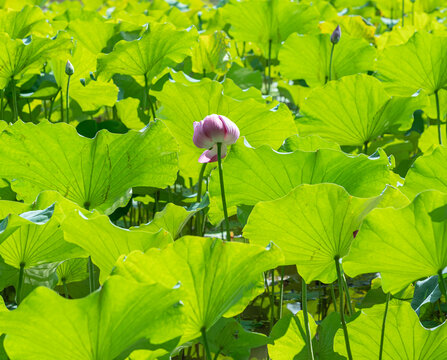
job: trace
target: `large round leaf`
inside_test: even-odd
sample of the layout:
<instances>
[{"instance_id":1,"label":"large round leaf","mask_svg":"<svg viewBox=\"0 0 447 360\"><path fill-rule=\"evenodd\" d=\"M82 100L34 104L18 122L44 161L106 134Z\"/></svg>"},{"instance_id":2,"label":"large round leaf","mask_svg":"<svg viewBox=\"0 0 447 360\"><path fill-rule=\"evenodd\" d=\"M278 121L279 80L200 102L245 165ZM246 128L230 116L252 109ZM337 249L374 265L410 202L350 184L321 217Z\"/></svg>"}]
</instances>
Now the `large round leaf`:
<instances>
[{"instance_id":1,"label":"large round leaf","mask_svg":"<svg viewBox=\"0 0 447 360\"><path fill-rule=\"evenodd\" d=\"M367 198L352 197L342 186L331 184L317 184L315 185L302 185L297 187L288 194L280 199L258 203L251 212L247 224L244 229L244 235L252 244L265 245L272 241L283 251L286 265L297 265L298 272L307 283L317 280L330 284L338 278L334 259L342 258L348 254L354 232L358 230L365 215L380 203L382 196Z\"/></svg>"},{"instance_id":2,"label":"large round leaf","mask_svg":"<svg viewBox=\"0 0 447 360\"><path fill-rule=\"evenodd\" d=\"M385 92L383 84L372 76L362 75L345 76L341 80L330 82L326 86L313 90L308 97L302 104L301 110L305 117L298 119L298 128L301 135L309 135L316 134L325 139L334 141L341 145L352 145L359 146L371 141L384 133L410 129L412 122L412 115L414 111L420 108L425 98L417 97L391 97Z\"/></svg>"},{"instance_id":3,"label":"large round leaf","mask_svg":"<svg viewBox=\"0 0 447 360\"><path fill-rule=\"evenodd\" d=\"M272 246L267 249L259 246L233 242L229 244L218 239L191 237L183 237L162 250L151 249L144 254L136 252L129 255L121 262L117 263L114 273L143 282L160 282L166 286L171 287L180 282L185 292L182 298L185 308L187 319L184 324L184 335L190 339L200 335L201 329L209 329L223 314L235 315L231 312L227 313L244 298L245 305L252 299L247 297L257 285L259 277L262 272L275 267L283 261L281 252L277 248Z\"/></svg>"},{"instance_id":4,"label":"large round leaf","mask_svg":"<svg viewBox=\"0 0 447 360\"><path fill-rule=\"evenodd\" d=\"M379 195L387 184L393 184L389 170L390 166L389 161L385 154L380 153L380 157L368 157L364 155L352 156L336 150L323 149L312 152L298 151L291 153L279 153L266 146L255 149L245 146L240 139L232 148L224 163L224 180L228 206L241 205L254 205L260 201L273 200L281 197L300 184L335 183L342 186L352 195L362 197L367 197ZM222 210L222 205L220 197L220 186L218 172L214 171L211 176L209 189L211 200L210 216L212 221L220 221Z\"/></svg>"},{"instance_id":5,"label":"large round leaf","mask_svg":"<svg viewBox=\"0 0 447 360\"><path fill-rule=\"evenodd\" d=\"M54 40L47 38L32 37L28 41L16 40L11 39L7 33L0 33L0 45L3 50L0 55L0 61L2 65L0 69L0 88L5 88L11 79L20 80L24 74L39 74L43 64L50 56L56 58L62 53L66 54L71 46L71 42L67 39L58 38Z\"/></svg>"},{"instance_id":6,"label":"large round leaf","mask_svg":"<svg viewBox=\"0 0 447 360\"><path fill-rule=\"evenodd\" d=\"M169 82L165 84L163 90L156 94L162 105L157 114L166 124L180 145L179 163L182 174L186 177L197 178L201 164L198 163L198 159L203 150L196 147L192 141L194 130L193 125L194 121L200 121L209 114L217 114L226 116L234 122L239 127L241 135L246 137L249 142L254 146L265 144L278 148L287 137L296 133L296 128L290 111L284 106L274 109L274 105L264 105L253 99L241 101L225 95L225 88L217 81L203 80L199 82Z\"/></svg>"},{"instance_id":7,"label":"large round leaf","mask_svg":"<svg viewBox=\"0 0 447 360\"><path fill-rule=\"evenodd\" d=\"M101 289L85 298L76 300L67 300L51 290L41 287L32 292L23 302L17 310L0 314L0 333L6 333L5 348L8 355L12 360L29 360L38 358L42 360L67 359L85 359L94 360L113 359L141 340L147 338L156 343L161 343L181 335L178 324L181 320L182 307L178 306L180 291L176 289L168 289L158 284L139 284L117 276L108 280Z\"/></svg>"},{"instance_id":8,"label":"large round leaf","mask_svg":"<svg viewBox=\"0 0 447 360\"><path fill-rule=\"evenodd\" d=\"M166 67L174 65L182 61L187 55L191 54L191 49L197 41L197 33L194 28L189 30L176 30L174 26L168 23L162 24L152 22L149 26L148 30L138 39L130 42L123 40L116 44L112 52L106 55L101 56L98 61L98 72L104 72L108 74L122 74L134 76L146 76L149 82L157 75L161 73Z\"/></svg>"},{"instance_id":9,"label":"large round leaf","mask_svg":"<svg viewBox=\"0 0 447 360\"><path fill-rule=\"evenodd\" d=\"M223 17L231 24L230 33L237 40L256 43L262 50L264 57L268 56L269 42L271 42L271 50L272 58L276 58L281 42L285 41L290 34L297 32L302 34L317 30L318 13L314 7L284 0L251 0L249 1L239 1L231 2L223 8Z\"/></svg>"},{"instance_id":10,"label":"large round leaf","mask_svg":"<svg viewBox=\"0 0 447 360\"><path fill-rule=\"evenodd\" d=\"M332 45L329 34L311 35L307 35L291 34L281 48L279 55L281 73L286 77L290 79L304 79L309 86L318 86L323 85L328 81L329 71L329 62ZM375 49L364 40L353 38L344 34L334 49L332 64L332 80L337 80L344 76L359 73L364 73L374 68L373 64L375 56Z\"/></svg>"},{"instance_id":11,"label":"large round leaf","mask_svg":"<svg viewBox=\"0 0 447 360\"><path fill-rule=\"evenodd\" d=\"M381 272L383 291L396 293L414 281L427 276L435 275L447 266L447 234L445 230L447 226L447 194L436 191L428 191L420 194L406 207L399 209L387 208L374 210L366 217L356 238L352 245L350 254L346 257L344 266L346 273L352 277L362 273Z\"/></svg>"},{"instance_id":12,"label":"large round leaf","mask_svg":"<svg viewBox=\"0 0 447 360\"><path fill-rule=\"evenodd\" d=\"M423 31L417 31L406 44L387 48L379 59L377 67L380 79L384 81L387 88L391 93L405 96L409 96L420 90L424 90L427 94L431 94L441 89L447 89L447 37L436 36Z\"/></svg>"},{"instance_id":13,"label":"large round leaf","mask_svg":"<svg viewBox=\"0 0 447 360\"><path fill-rule=\"evenodd\" d=\"M5 8L0 11L0 32L5 32L13 39L21 39L34 34L41 36L46 36L50 31L50 25L40 7L27 5L19 11L15 11L11 9Z\"/></svg>"},{"instance_id":14,"label":"large round leaf","mask_svg":"<svg viewBox=\"0 0 447 360\"><path fill-rule=\"evenodd\" d=\"M443 146L438 146L431 154L422 156L416 160L408 172L405 181L402 191L409 196L413 197L424 190L438 190L447 193L447 147Z\"/></svg>"},{"instance_id":15,"label":"large round leaf","mask_svg":"<svg viewBox=\"0 0 447 360\"><path fill-rule=\"evenodd\" d=\"M0 165L0 176L12 181L12 188L23 199L28 202L33 201L37 194L44 190L54 190L87 209L97 209L109 213L129 199L131 188L135 186L145 186L164 187L173 183L177 175L177 145L166 127L160 122L153 122L142 131L131 131L126 134L112 134L105 130L100 131L93 140L78 135L74 127L64 124L53 124L46 122L36 125L19 121L0 134L0 155L3 160Z\"/></svg>"},{"instance_id":16,"label":"large round leaf","mask_svg":"<svg viewBox=\"0 0 447 360\"><path fill-rule=\"evenodd\" d=\"M408 302L401 302L397 304L390 303L388 311L385 328L385 334L383 346L383 359L394 360L401 360L444 359L447 354L447 327L446 323L435 329L425 329L420 323L418 317ZM347 325L353 359L372 360L378 360L384 311L384 305L377 305L369 309L363 309L361 314L358 318ZM335 338L334 350L347 357L344 337L340 328Z\"/></svg>"}]
</instances>

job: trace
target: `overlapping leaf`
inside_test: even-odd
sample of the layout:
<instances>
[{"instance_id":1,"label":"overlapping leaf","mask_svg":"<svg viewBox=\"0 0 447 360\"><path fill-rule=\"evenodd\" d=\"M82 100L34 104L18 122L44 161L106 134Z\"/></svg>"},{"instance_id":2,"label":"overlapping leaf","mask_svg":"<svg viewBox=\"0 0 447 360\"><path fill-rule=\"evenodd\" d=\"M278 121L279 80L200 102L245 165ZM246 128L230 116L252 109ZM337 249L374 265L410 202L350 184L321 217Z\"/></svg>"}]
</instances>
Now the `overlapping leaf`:
<instances>
[{"instance_id":1,"label":"overlapping leaf","mask_svg":"<svg viewBox=\"0 0 447 360\"><path fill-rule=\"evenodd\" d=\"M362 273L380 272L384 291L395 293L401 290L412 282L427 276L435 275L447 266L447 243L446 239L447 213L447 194L436 191L427 191L418 195L409 206L398 209L389 208L373 210L364 220L360 230L351 247L350 254L346 257L344 266L347 274L352 277Z\"/></svg>"},{"instance_id":2,"label":"overlapping leaf","mask_svg":"<svg viewBox=\"0 0 447 360\"><path fill-rule=\"evenodd\" d=\"M385 334L383 346L383 359L395 360L412 359L443 359L447 354L447 330L446 323L435 329L429 330L422 327L416 314L407 302L402 302L399 304L390 304L388 311L385 328ZM364 309L359 317L354 321L348 324L348 331L350 335L350 341L353 358L369 360L377 359L379 352L384 309L384 305L377 305L370 309ZM335 338L334 349L346 357L346 346L340 329Z\"/></svg>"},{"instance_id":3,"label":"overlapping leaf","mask_svg":"<svg viewBox=\"0 0 447 360\"><path fill-rule=\"evenodd\" d=\"M185 305L185 312L187 319L184 324L185 337L193 338L199 335L202 329L209 329L222 315L233 316L231 309L243 299L246 305L252 299L246 298L246 294L251 294L257 283L262 272L275 267L282 261L282 255L278 249L272 246L267 249L259 246L240 243L226 243L218 239L191 237L183 237L161 251L152 249L144 254L136 252L129 255L122 262L117 264L114 273L143 282L160 282L169 288L180 282L185 292L182 300Z\"/></svg>"},{"instance_id":4,"label":"overlapping leaf","mask_svg":"<svg viewBox=\"0 0 447 360\"><path fill-rule=\"evenodd\" d=\"M135 250L139 250L144 252L153 247L160 248L165 246L171 242L172 238L166 230L158 228L156 231L149 232L138 230L129 230L120 228L112 224L107 215L94 214L87 217L81 213L76 211L67 216L62 225L65 240L82 248L91 256L93 263L97 265L101 271L100 274L100 282L103 282L110 273L115 263L121 255L126 255Z\"/></svg>"},{"instance_id":5,"label":"overlapping leaf","mask_svg":"<svg viewBox=\"0 0 447 360\"><path fill-rule=\"evenodd\" d=\"M302 104L301 110L304 115L298 122L298 129L301 135L307 135L316 134L327 140L332 140L341 145L351 145L360 146L373 140L382 134L402 130L408 130L411 126L413 112L421 107L425 98L419 97L390 97L385 91L381 82L368 75L353 75L344 77L340 80L328 83L325 87L314 89Z\"/></svg>"},{"instance_id":6,"label":"overlapping leaf","mask_svg":"<svg viewBox=\"0 0 447 360\"><path fill-rule=\"evenodd\" d=\"M406 96L410 96L419 90L424 90L427 94L431 94L441 89L447 89L447 37L440 37L423 31L419 31L414 34L406 44L385 49L378 61L378 69L379 77L385 84L390 93Z\"/></svg>"},{"instance_id":7,"label":"overlapping leaf","mask_svg":"<svg viewBox=\"0 0 447 360\"><path fill-rule=\"evenodd\" d=\"M382 196L367 198L360 198L352 196L341 186L333 184L299 185L287 195L279 199L271 201L258 203L252 211L244 230L244 235L251 243L263 245L273 242L283 251L286 265L297 265L298 272L307 283L316 280L331 284L337 277L335 259L342 258L347 255L354 237L354 232L359 229L361 223L366 214L381 203ZM406 200L400 200L399 193L393 194L396 190L391 190L390 196L396 196L397 205Z\"/></svg>"},{"instance_id":8,"label":"overlapping leaf","mask_svg":"<svg viewBox=\"0 0 447 360\"><path fill-rule=\"evenodd\" d=\"M177 170L177 146L167 128L160 122L153 123L140 132L131 131L124 135L112 134L105 130L100 131L93 140L79 136L74 128L65 124L51 124L45 121L38 125L17 122L0 135L0 156L4 159L0 166L1 177L11 180L13 188L22 199L31 202L42 190L54 190L87 209L97 209L109 213L129 199L131 186L148 186L163 187L175 181Z\"/></svg>"},{"instance_id":9,"label":"overlapping leaf","mask_svg":"<svg viewBox=\"0 0 447 360\"><path fill-rule=\"evenodd\" d=\"M191 53L191 49L197 41L197 32L193 29L180 31L170 24L165 24L151 23L148 30L139 39L129 42L124 40L116 44L113 51L109 54L102 56L98 61L98 71L110 74L122 74L134 76L146 76L149 82L167 67L172 66L182 61L185 57Z\"/></svg>"},{"instance_id":10,"label":"overlapping leaf","mask_svg":"<svg viewBox=\"0 0 447 360\"><path fill-rule=\"evenodd\" d=\"M231 147L232 148L224 163L224 181L226 188L227 202L228 206L239 205L254 205L260 201L273 200L281 197L297 186L302 184L335 183L342 186L352 195L362 197L367 197L379 195L387 184L393 184L389 170L389 161L383 153L378 157L369 158L363 155L355 156L349 155L337 150L323 149L314 152L296 151L292 153L279 153L266 146L255 149L246 146L240 141ZM209 189L211 198L211 214L212 220L219 221L222 207L220 197L220 189L218 173L212 172Z\"/></svg>"},{"instance_id":11,"label":"overlapping leaf","mask_svg":"<svg viewBox=\"0 0 447 360\"><path fill-rule=\"evenodd\" d=\"M289 35L295 32L302 34L311 32L317 30L318 13L313 7L284 0L251 0L242 2L233 2L224 7L223 12L223 16L231 25L230 34L238 40L256 43L261 49L265 57L268 56L269 42L271 42L271 57L276 59L281 42L285 41Z\"/></svg>"},{"instance_id":12,"label":"overlapping leaf","mask_svg":"<svg viewBox=\"0 0 447 360\"><path fill-rule=\"evenodd\" d=\"M330 40L330 35L326 34L314 35L306 35L292 34L285 42L280 51L279 56L281 72L286 78L293 79L304 79L309 86L319 86L323 85L328 81L329 71L329 62L332 44ZM364 40L352 38L348 35L343 35L334 50L332 65L331 80L337 80L344 76L360 73L364 73L374 68L373 63L375 56L375 49Z\"/></svg>"},{"instance_id":13,"label":"overlapping leaf","mask_svg":"<svg viewBox=\"0 0 447 360\"><path fill-rule=\"evenodd\" d=\"M127 351L139 341L147 339L155 343L161 343L173 339L181 334L175 323L181 321L182 309L179 305L180 293L179 289L168 289L158 284L147 284L141 285L117 276L111 279L98 291L82 299L74 300L66 300L51 290L41 287L37 289L28 296L17 310L0 314L0 332L8 334L4 345L9 357L13 360L31 360L37 357L42 360L59 358L64 359L112 359Z\"/></svg>"}]
</instances>

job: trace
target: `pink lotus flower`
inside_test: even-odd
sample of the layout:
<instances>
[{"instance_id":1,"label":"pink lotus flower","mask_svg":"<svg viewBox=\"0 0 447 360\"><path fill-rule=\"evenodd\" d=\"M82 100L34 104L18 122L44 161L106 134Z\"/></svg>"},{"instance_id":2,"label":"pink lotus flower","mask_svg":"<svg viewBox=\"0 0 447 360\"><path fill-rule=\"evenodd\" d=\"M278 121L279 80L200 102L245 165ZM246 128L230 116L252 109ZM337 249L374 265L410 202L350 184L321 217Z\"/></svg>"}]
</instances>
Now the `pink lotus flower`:
<instances>
[{"instance_id":1,"label":"pink lotus flower","mask_svg":"<svg viewBox=\"0 0 447 360\"><path fill-rule=\"evenodd\" d=\"M237 125L226 117L221 115L212 114L207 116L201 122L194 122L194 129L193 142L198 147L207 149L199 158L199 163L217 162L217 143L222 143L221 154L221 158L226 157L227 146L235 143L240 135Z\"/></svg>"}]
</instances>

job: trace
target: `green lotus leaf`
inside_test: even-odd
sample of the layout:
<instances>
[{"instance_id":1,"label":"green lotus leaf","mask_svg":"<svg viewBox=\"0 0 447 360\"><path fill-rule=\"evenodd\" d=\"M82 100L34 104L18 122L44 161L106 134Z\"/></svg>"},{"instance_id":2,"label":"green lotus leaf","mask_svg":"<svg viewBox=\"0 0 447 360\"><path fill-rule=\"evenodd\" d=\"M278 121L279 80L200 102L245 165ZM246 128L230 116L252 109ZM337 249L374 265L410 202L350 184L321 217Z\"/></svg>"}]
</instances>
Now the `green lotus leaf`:
<instances>
[{"instance_id":1,"label":"green lotus leaf","mask_svg":"<svg viewBox=\"0 0 447 360\"><path fill-rule=\"evenodd\" d=\"M68 28L70 34L72 34L76 41L86 48L93 54L96 55L100 53L107 45L108 41L115 35L115 24L97 19L89 20L75 19L71 21L70 20Z\"/></svg>"},{"instance_id":2,"label":"green lotus leaf","mask_svg":"<svg viewBox=\"0 0 447 360\"><path fill-rule=\"evenodd\" d=\"M50 31L50 25L46 20L44 13L39 7L26 5L19 11L17 11L10 9L0 11L0 32L4 32L8 34L11 39L22 39L30 35L37 34L35 35L46 36Z\"/></svg>"},{"instance_id":3,"label":"green lotus leaf","mask_svg":"<svg viewBox=\"0 0 447 360\"><path fill-rule=\"evenodd\" d=\"M58 265L57 270L58 281L57 285L61 285L79 281L85 280L89 276L88 269L88 258L73 258L64 261Z\"/></svg>"},{"instance_id":4,"label":"green lotus leaf","mask_svg":"<svg viewBox=\"0 0 447 360\"><path fill-rule=\"evenodd\" d=\"M33 210L18 214L12 214L5 218L0 224L0 256L4 259L5 263L16 268L22 267L26 269L42 264L55 262L64 260L74 256L81 256L85 253L78 246L65 242L63 233L61 229L59 220L62 215L61 210L55 208L54 204L43 210ZM57 210L58 215L54 214Z\"/></svg>"},{"instance_id":5,"label":"green lotus leaf","mask_svg":"<svg viewBox=\"0 0 447 360\"><path fill-rule=\"evenodd\" d=\"M329 34L309 35L300 35L295 33L289 36L280 50L279 57L281 73L288 79L303 79L310 87L323 85L328 81L329 73L329 62L332 45ZM375 69L373 64L376 53L375 48L362 39L353 38L348 35L343 34L339 43L335 46L333 54L331 80L336 80L342 78L343 76L366 72Z\"/></svg>"},{"instance_id":6,"label":"green lotus leaf","mask_svg":"<svg viewBox=\"0 0 447 360\"><path fill-rule=\"evenodd\" d=\"M384 50L377 63L378 76L384 83L390 93L405 96L409 96L420 90L424 90L429 95L441 89L447 89L447 37L436 36L423 31L418 31L409 39L407 43L402 45L389 47Z\"/></svg>"},{"instance_id":7,"label":"green lotus leaf","mask_svg":"<svg viewBox=\"0 0 447 360\"><path fill-rule=\"evenodd\" d=\"M200 74L212 73L221 74L225 73L228 67L229 67L228 38L223 31L216 31L215 33L200 35L198 45L194 47L191 58L193 71Z\"/></svg>"},{"instance_id":8,"label":"green lotus leaf","mask_svg":"<svg viewBox=\"0 0 447 360\"><path fill-rule=\"evenodd\" d=\"M342 186L352 195L362 197L369 197L379 195L388 183L393 185L389 169L390 165L387 156L382 152L379 157L368 157L364 155L352 156L336 150L322 149L314 152L296 151L292 153L279 153L266 146L262 146L256 149L246 147L241 139L232 148L224 163L224 181L228 206L243 205L254 205L260 201L274 200L285 195L291 190L300 184L335 183ZM215 222L221 219L222 209L218 171L214 171L211 175L209 187L210 197L210 220ZM250 179L249 183L246 179Z\"/></svg>"},{"instance_id":9,"label":"green lotus leaf","mask_svg":"<svg viewBox=\"0 0 447 360\"><path fill-rule=\"evenodd\" d=\"M257 203L251 213L244 229L244 236L253 244L263 245L273 242L283 251L286 265L297 265L298 272L307 283L316 280L326 283L331 283L337 279L337 274L334 258L344 258L348 253L351 243L354 238L353 233L358 230L363 218L375 207L379 206L382 196L367 198L361 198L352 196L341 186L334 184L299 185L287 195L276 200ZM398 191L390 189L390 192Z\"/></svg>"},{"instance_id":10,"label":"green lotus leaf","mask_svg":"<svg viewBox=\"0 0 447 360\"><path fill-rule=\"evenodd\" d=\"M135 228L143 231L150 232L157 232L161 229L168 231L174 241L178 237L181 231L186 224L197 211L198 210L189 211L182 207L176 205L172 203L168 203L165 208L161 211L156 213L153 220L150 223L141 225Z\"/></svg>"},{"instance_id":11,"label":"green lotus leaf","mask_svg":"<svg viewBox=\"0 0 447 360\"><path fill-rule=\"evenodd\" d=\"M447 193L447 147L443 146L439 146L431 153L418 158L414 163L408 172L402 190L408 196L413 197L425 190L438 190Z\"/></svg>"},{"instance_id":12,"label":"green lotus leaf","mask_svg":"<svg viewBox=\"0 0 447 360\"><path fill-rule=\"evenodd\" d=\"M112 224L108 216L96 213L86 216L79 212L75 211L68 215L62 223L62 228L64 235L66 241L77 245L85 250L92 257L92 262L98 266L100 270L100 282L103 283L110 273L118 258L122 255L126 255L135 250L139 250L144 252L153 247L160 248L164 247L172 241L171 235L165 230L159 228L152 232L136 230L129 230L118 227Z\"/></svg>"},{"instance_id":13,"label":"green lotus leaf","mask_svg":"<svg viewBox=\"0 0 447 360\"><path fill-rule=\"evenodd\" d=\"M447 246L445 229L447 222L447 194L436 191L427 191L420 194L407 206L399 209L387 208L373 210L364 220L360 230L351 247L350 254L346 257L344 267L347 274L353 277L361 273L380 272L384 292L396 293L412 282L425 277L435 275L447 266Z\"/></svg>"},{"instance_id":14,"label":"green lotus leaf","mask_svg":"<svg viewBox=\"0 0 447 360\"><path fill-rule=\"evenodd\" d=\"M323 87L314 89L302 104L301 111L305 116L298 120L298 129L301 136L318 134L324 139L334 141L341 145L351 145L358 146L368 143L384 133L395 132L401 130L408 130L412 124L412 116L414 111L421 108L426 100L426 97L390 97L385 91L381 82L370 76L359 74L344 77L340 80L331 82Z\"/></svg>"},{"instance_id":15,"label":"green lotus leaf","mask_svg":"<svg viewBox=\"0 0 447 360\"><path fill-rule=\"evenodd\" d=\"M258 284L259 277L262 272L275 267L283 261L281 252L275 247L271 246L266 249L259 246L233 242L227 243L217 239L187 236L176 241L162 250L151 249L144 254L137 252L131 254L117 264L113 273L142 282L151 281L157 281L168 287L174 286L180 281L185 292L182 298L185 308L186 319L184 325L184 336L190 340L200 335L201 329L210 329L223 315L230 316L235 315L234 306L240 310L239 303L247 293L251 294ZM245 307L251 300L246 298Z\"/></svg>"},{"instance_id":16,"label":"green lotus leaf","mask_svg":"<svg viewBox=\"0 0 447 360\"><path fill-rule=\"evenodd\" d=\"M54 40L47 38L40 38L34 35L29 41L15 40L11 39L7 33L0 33L0 46L3 49L0 56L0 61L2 65L0 69L0 88L5 88L11 79L20 80L26 74L39 74L43 64L48 58L57 58L62 54L66 54L71 46L71 41L60 37Z\"/></svg>"},{"instance_id":17,"label":"green lotus leaf","mask_svg":"<svg viewBox=\"0 0 447 360\"><path fill-rule=\"evenodd\" d=\"M101 289L82 299L68 300L49 289L42 287L36 289L25 299L17 310L0 314L0 332L8 334L3 345L10 359L28 360L38 358L43 360L50 359L113 359L143 339L149 339L154 343L162 343L180 335L179 328L175 323L181 321L182 306L178 306L180 291L176 289L168 289L158 284L147 284L141 285L117 276L108 280Z\"/></svg>"},{"instance_id":18,"label":"green lotus leaf","mask_svg":"<svg viewBox=\"0 0 447 360\"><path fill-rule=\"evenodd\" d=\"M207 337L210 347L211 352L216 354L219 353L228 356L235 360L248 360L250 357L250 349L260 347L272 342L271 339L263 334L246 331L239 322L234 319L222 318L208 331Z\"/></svg>"},{"instance_id":19,"label":"green lotus leaf","mask_svg":"<svg viewBox=\"0 0 447 360\"><path fill-rule=\"evenodd\" d=\"M0 156L4 159L0 166L1 177L12 181L12 188L21 198L28 202L32 201L38 193L44 190L55 190L70 200L88 209L96 209L110 213L117 207L128 202L130 195L130 189L135 186L146 186L163 187L173 184L177 175L177 146L167 128L159 121L153 122L141 132L131 131L125 134L112 134L105 130L100 131L93 140L79 136L74 128L66 124L53 124L46 122L35 125L18 121L0 134Z\"/></svg>"},{"instance_id":20,"label":"green lotus leaf","mask_svg":"<svg viewBox=\"0 0 447 360\"><path fill-rule=\"evenodd\" d=\"M299 311L296 315L289 313L277 322L273 328L270 335L274 340L274 345L268 345L269 356L273 360L284 360L293 358L295 360L308 360L308 352L306 342L306 329L304 321L304 315L303 311ZM308 313L311 338L315 337L317 326L312 316Z\"/></svg>"},{"instance_id":21,"label":"green lotus leaf","mask_svg":"<svg viewBox=\"0 0 447 360\"><path fill-rule=\"evenodd\" d=\"M110 74L122 74L134 76L145 76L150 84L156 75L160 74L163 70L180 62L188 55L191 54L191 48L196 44L197 38L197 33L194 28L180 31L170 24L159 24L154 22L149 25L148 29L139 39L132 41L121 41L116 44L112 52L106 55L102 55L98 60L98 72L104 72Z\"/></svg>"},{"instance_id":22,"label":"green lotus leaf","mask_svg":"<svg viewBox=\"0 0 447 360\"><path fill-rule=\"evenodd\" d=\"M260 47L264 57L268 56L269 42L271 42L271 50L272 58L276 58L280 47L281 43L287 39L290 34L297 32L301 34L308 33L316 30L318 21L318 11L312 6L300 4L283 0L252 0L240 2L236 1L228 3L223 9L222 15L225 20L231 24L230 35L236 39L242 41L253 42Z\"/></svg>"},{"instance_id":23,"label":"green lotus leaf","mask_svg":"<svg viewBox=\"0 0 447 360\"><path fill-rule=\"evenodd\" d=\"M383 348L383 358L391 360L416 359L443 359L447 353L447 343L445 340L447 336L447 326L444 324L434 329L425 329L420 323L418 317L411 307L409 303L403 301L398 304L390 303L387 315ZM359 359L370 360L378 358L385 305L377 305L369 309L363 309L360 316L354 321L347 324L353 359ZM340 329L335 338L334 350L347 357L346 350L346 346L342 332Z\"/></svg>"},{"instance_id":24,"label":"green lotus leaf","mask_svg":"<svg viewBox=\"0 0 447 360\"><path fill-rule=\"evenodd\" d=\"M217 114L226 116L234 122L239 128L241 135L246 137L252 146L267 144L275 148L279 148L285 138L296 133L296 128L290 111L282 103L277 109L270 105L264 105L253 99L241 101L226 96L223 86L218 82L205 79L199 82L186 84L177 82L169 82L165 84L163 90L155 95L162 104L156 115L163 120L178 142L180 146L179 160L181 173L186 177L197 178L202 164L198 164L198 159L203 150L196 147L192 141L194 130L193 125L194 121L200 121L208 115Z\"/></svg>"}]
</instances>

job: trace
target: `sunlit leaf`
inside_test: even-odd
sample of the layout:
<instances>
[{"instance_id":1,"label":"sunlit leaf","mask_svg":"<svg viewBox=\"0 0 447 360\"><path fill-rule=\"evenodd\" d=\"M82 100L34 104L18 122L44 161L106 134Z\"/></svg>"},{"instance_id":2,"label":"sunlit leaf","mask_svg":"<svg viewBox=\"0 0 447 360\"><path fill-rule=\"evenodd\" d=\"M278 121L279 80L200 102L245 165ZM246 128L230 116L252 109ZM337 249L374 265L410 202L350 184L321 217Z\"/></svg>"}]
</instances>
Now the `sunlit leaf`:
<instances>
[{"instance_id":1,"label":"sunlit leaf","mask_svg":"<svg viewBox=\"0 0 447 360\"><path fill-rule=\"evenodd\" d=\"M440 37L423 31L419 31L414 34L406 44L385 49L378 61L377 65L379 77L385 84L391 93L405 96L409 96L420 90L424 90L427 94L431 94L441 89L447 89L447 37Z\"/></svg>"},{"instance_id":2,"label":"sunlit leaf","mask_svg":"<svg viewBox=\"0 0 447 360\"><path fill-rule=\"evenodd\" d=\"M174 26L170 24L165 24L151 23L148 30L138 39L130 42L123 40L116 44L113 51L110 54L104 55L98 60L98 71L110 74L122 74L136 76L146 76L149 82L167 67L172 66L182 61L185 57L191 53L191 49L197 40L197 32L193 29L181 31L176 30Z\"/></svg>"},{"instance_id":3,"label":"sunlit leaf","mask_svg":"<svg viewBox=\"0 0 447 360\"><path fill-rule=\"evenodd\" d=\"M369 198L360 198L352 196L341 186L333 184L299 185L287 195L276 200L258 203L251 212L247 224L244 229L244 236L253 244L263 245L273 242L283 251L286 265L297 265L298 272L307 283L317 280L330 284L338 278L334 259L345 257L348 253L354 237L354 232L358 230L363 219L374 207L379 206L381 196Z\"/></svg>"},{"instance_id":4,"label":"sunlit leaf","mask_svg":"<svg viewBox=\"0 0 447 360\"><path fill-rule=\"evenodd\" d=\"M292 34L285 42L280 51L279 56L281 72L286 78L293 79L304 79L309 86L320 86L325 84L329 79L329 62L332 45L329 34L311 35L306 35ZM375 56L375 49L364 40L352 38L348 35L343 35L334 49L332 64L331 80L337 80L344 76L360 73L364 73L374 68L373 63Z\"/></svg>"},{"instance_id":5,"label":"sunlit leaf","mask_svg":"<svg viewBox=\"0 0 447 360\"><path fill-rule=\"evenodd\" d=\"M105 130L100 131L93 140L79 136L74 128L66 124L52 124L45 121L38 125L28 124L19 121L0 134L1 147L0 155L4 160L0 166L0 173L3 178L14 180L11 185L23 200L31 202L40 191L47 190L55 190L70 200L88 209L98 209L110 213L118 206L126 203L130 195L130 189L134 186L147 186L164 187L175 182L177 170L177 146L167 128L160 122L154 122L142 131L131 131L126 134L112 134Z\"/></svg>"},{"instance_id":6,"label":"sunlit leaf","mask_svg":"<svg viewBox=\"0 0 447 360\"><path fill-rule=\"evenodd\" d=\"M122 262L117 264L114 273L134 279L140 282L160 282L169 288L180 282L185 292L182 298L185 308L187 319L184 324L184 336L192 338L199 336L202 328L209 329L218 319L229 311L242 299L256 287L260 274L268 269L276 267L282 260L282 254L277 248L272 246L267 249L259 246L240 243L225 243L218 239L191 237L183 237L161 251L152 249L144 254L136 252L129 255ZM246 299L246 305L251 299Z\"/></svg>"},{"instance_id":7,"label":"sunlit leaf","mask_svg":"<svg viewBox=\"0 0 447 360\"><path fill-rule=\"evenodd\" d=\"M419 97L390 97L385 91L381 82L371 76L363 75L354 75L344 77L340 80L328 83L325 87L314 89L302 104L301 111L305 117L298 119L298 129L301 135L311 135L316 134L327 140L332 140L341 145L351 145L360 146L373 140L382 134L402 130L407 130L411 127L413 112L421 107L425 98Z\"/></svg>"},{"instance_id":8,"label":"sunlit leaf","mask_svg":"<svg viewBox=\"0 0 447 360\"><path fill-rule=\"evenodd\" d=\"M402 301L398 304L390 304L388 310L385 328L385 334L383 346L383 358L392 360L411 359L442 359L447 353L447 342L445 341L447 334L447 328L445 324L435 329L429 330L424 328L420 323L418 317L407 302ZM353 358L372 360L378 358L385 305L377 305L370 309L363 309L360 316L354 321L348 324L348 330ZM342 331L340 329L336 336L334 346L335 350L346 357L346 347Z\"/></svg>"},{"instance_id":9,"label":"sunlit leaf","mask_svg":"<svg viewBox=\"0 0 447 360\"><path fill-rule=\"evenodd\" d=\"M379 195L387 184L393 184L389 169L389 160L382 152L379 157L369 157L362 155L354 156L335 150L323 149L312 152L298 151L291 153L279 153L266 146L255 149L246 146L240 141L231 147L232 148L224 163L224 181L228 206L241 205L254 205L260 201L273 200L281 197L297 186L302 184L335 183L342 186L352 195L362 197L367 197ZM220 219L222 208L220 196L220 186L218 171L213 171L209 187L211 207L211 220L216 221Z\"/></svg>"},{"instance_id":10,"label":"sunlit leaf","mask_svg":"<svg viewBox=\"0 0 447 360\"><path fill-rule=\"evenodd\" d=\"M380 272L384 291L395 293L414 281L427 276L435 275L447 266L447 246L445 229L447 225L447 195L436 191L427 191L418 195L410 205L399 209L387 208L374 210L365 218L358 234L351 247L350 254L346 257L344 267L348 276L355 276L362 273Z\"/></svg>"},{"instance_id":11,"label":"sunlit leaf","mask_svg":"<svg viewBox=\"0 0 447 360\"><path fill-rule=\"evenodd\" d=\"M156 343L162 343L179 335L178 327L173 325L180 320L182 307L178 305L180 292L176 289L168 289L158 284L147 284L141 285L117 276L107 281L101 289L85 298L76 300L67 300L51 290L41 287L32 292L23 302L17 310L0 314L0 332L8 334L4 345L9 357L13 360L18 359L22 360L35 359L36 355L42 360L59 358L70 359L113 359L140 340L147 338Z\"/></svg>"}]
</instances>

